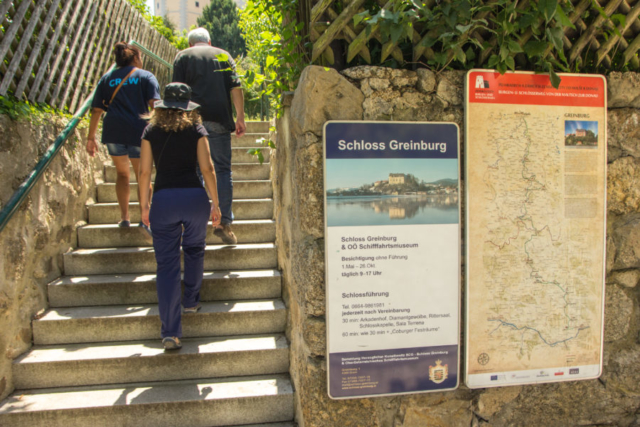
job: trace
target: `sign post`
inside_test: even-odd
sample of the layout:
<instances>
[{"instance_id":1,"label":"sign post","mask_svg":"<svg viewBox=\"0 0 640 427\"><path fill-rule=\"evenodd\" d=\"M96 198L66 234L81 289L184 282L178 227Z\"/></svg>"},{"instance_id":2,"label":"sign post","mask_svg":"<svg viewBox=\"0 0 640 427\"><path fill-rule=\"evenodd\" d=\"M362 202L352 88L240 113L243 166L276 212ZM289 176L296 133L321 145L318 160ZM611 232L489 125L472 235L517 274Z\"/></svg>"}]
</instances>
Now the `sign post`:
<instances>
[{"instance_id":1,"label":"sign post","mask_svg":"<svg viewBox=\"0 0 640 427\"><path fill-rule=\"evenodd\" d=\"M348 122L327 122L324 131L325 154L325 242L327 317L328 385L330 398L337 399L449 390L457 387L459 375L460 228L459 191L458 127L449 123Z\"/></svg>"},{"instance_id":2,"label":"sign post","mask_svg":"<svg viewBox=\"0 0 640 427\"><path fill-rule=\"evenodd\" d=\"M552 87L548 76L529 73L509 73L502 75L494 71L472 69L466 77L466 251L466 385L473 388L597 378L602 370L606 212L606 82L602 76L564 74L559 89Z\"/></svg>"}]
</instances>

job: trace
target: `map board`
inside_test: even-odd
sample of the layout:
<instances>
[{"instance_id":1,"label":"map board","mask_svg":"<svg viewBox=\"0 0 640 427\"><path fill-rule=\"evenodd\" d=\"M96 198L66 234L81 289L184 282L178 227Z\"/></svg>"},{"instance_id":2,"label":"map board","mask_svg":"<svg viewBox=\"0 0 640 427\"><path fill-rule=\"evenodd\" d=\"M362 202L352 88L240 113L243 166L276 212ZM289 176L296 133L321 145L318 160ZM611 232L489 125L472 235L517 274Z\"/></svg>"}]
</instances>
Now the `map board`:
<instances>
[{"instance_id":1,"label":"map board","mask_svg":"<svg viewBox=\"0 0 640 427\"><path fill-rule=\"evenodd\" d=\"M600 376L602 364L606 213L606 82L601 75L562 75L559 89L553 89L548 76L529 73L509 73L502 75L493 71L473 70L467 74L466 87L466 307L466 384L471 388L550 382L594 378Z\"/></svg>"},{"instance_id":2,"label":"map board","mask_svg":"<svg viewBox=\"0 0 640 427\"><path fill-rule=\"evenodd\" d=\"M450 123L360 122L328 122L325 126L325 251L327 314L328 387L330 398L338 399L449 390L457 387L459 379L460 259L460 230L458 126Z\"/></svg>"}]
</instances>

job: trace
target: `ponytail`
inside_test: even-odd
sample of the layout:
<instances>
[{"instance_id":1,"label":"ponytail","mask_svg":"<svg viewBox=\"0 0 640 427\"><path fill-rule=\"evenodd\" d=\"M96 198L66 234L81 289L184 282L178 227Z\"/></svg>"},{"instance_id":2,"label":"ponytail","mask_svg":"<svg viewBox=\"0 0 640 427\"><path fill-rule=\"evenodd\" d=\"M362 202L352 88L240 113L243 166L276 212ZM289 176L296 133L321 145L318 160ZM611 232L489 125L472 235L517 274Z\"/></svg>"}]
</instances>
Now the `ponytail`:
<instances>
[{"instance_id":1,"label":"ponytail","mask_svg":"<svg viewBox=\"0 0 640 427\"><path fill-rule=\"evenodd\" d=\"M135 59L140 57L140 53L138 49L126 43L122 42L118 42L114 47L115 61L118 67L123 67L131 65Z\"/></svg>"}]
</instances>

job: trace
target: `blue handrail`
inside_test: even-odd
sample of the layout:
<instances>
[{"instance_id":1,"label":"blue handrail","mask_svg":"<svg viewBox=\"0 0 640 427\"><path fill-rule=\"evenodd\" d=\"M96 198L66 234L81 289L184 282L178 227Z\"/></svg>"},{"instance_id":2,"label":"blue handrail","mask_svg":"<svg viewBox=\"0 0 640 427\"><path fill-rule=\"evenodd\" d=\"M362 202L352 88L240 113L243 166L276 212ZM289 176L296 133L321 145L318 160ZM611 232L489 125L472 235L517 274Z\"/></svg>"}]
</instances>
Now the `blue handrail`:
<instances>
[{"instance_id":1,"label":"blue handrail","mask_svg":"<svg viewBox=\"0 0 640 427\"><path fill-rule=\"evenodd\" d=\"M67 140L91 105L95 92L95 88L74 115L65 128L47 150L31 172L15 192L0 212L0 233L4 229L6 225L24 201L30 192ZM129 43L135 46L148 56L171 69L172 65L144 47L132 39ZM110 71L114 69L115 65L108 70Z\"/></svg>"}]
</instances>

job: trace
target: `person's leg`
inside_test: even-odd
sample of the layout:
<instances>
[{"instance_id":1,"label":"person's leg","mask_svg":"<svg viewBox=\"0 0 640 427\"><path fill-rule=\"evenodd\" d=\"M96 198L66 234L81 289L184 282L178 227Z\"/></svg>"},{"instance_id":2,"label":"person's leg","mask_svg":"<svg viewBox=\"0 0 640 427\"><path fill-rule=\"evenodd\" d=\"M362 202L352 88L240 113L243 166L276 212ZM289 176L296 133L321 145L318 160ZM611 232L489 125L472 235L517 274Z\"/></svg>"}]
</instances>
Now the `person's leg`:
<instances>
[{"instance_id":1,"label":"person's leg","mask_svg":"<svg viewBox=\"0 0 640 427\"><path fill-rule=\"evenodd\" d=\"M129 180L130 176L128 155L113 155L111 156L116 169L117 174L116 183L116 194L121 213L121 221L130 221L129 210L129 203L130 191Z\"/></svg>"},{"instance_id":2,"label":"person's leg","mask_svg":"<svg viewBox=\"0 0 640 427\"><path fill-rule=\"evenodd\" d=\"M209 136L208 137L211 155L213 161L216 174L217 182L218 195L222 217L221 220L221 225L233 223L232 203L233 195L233 186L231 166L231 159L232 155L231 144L231 133L226 133L220 134L208 128Z\"/></svg>"},{"instance_id":3,"label":"person's leg","mask_svg":"<svg viewBox=\"0 0 640 427\"><path fill-rule=\"evenodd\" d=\"M135 175L136 181L139 184L139 177L140 155L140 147L128 146L129 158ZM139 227L143 228L146 233L146 238L147 242L151 243L152 235L151 229L140 220ZM152 193L152 186L150 181L148 192L149 190L149 196L148 200L151 201ZM138 186L137 190L138 196L138 200L141 201L140 194L141 189L139 185ZM139 202L139 207L142 215L142 206Z\"/></svg>"},{"instance_id":4,"label":"person's leg","mask_svg":"<svg viewBox=\"0 0 640 427\"><path fill-rule=\"evenodd\" d=\"M189 199L184 199L182 204L185 208L182 216L182 220L184 228L182 245L184 256L184 293L182 302L185 308L193 308L198 306L200 295L200 290L203 278L203 268L206 232L210 213L210 204L207 194L204 189L195 188L183 190Z\"/></svg>"},{"instance_id":5,"label":"person's leg","mask_svg":"<svg viewBox=\"0 0 640 427\"><path fill-rule=\"evenodd\" d=\"M180 301L181 297L180 250L182 227L179 216L176 210L177 204L175 198L177 191L173 189L165 189L155 194L150 213L150 221L154 230L153 244L157 266L157 275L156 282L160 316L162 325L161 332L162 337L182 337Z\"/></svg>"},{"instance_id":6,"label":"person's leg","mask_svg":"<svg viewBox=\"0 0 640 427\"><path fill-rule=\"evenodd\" d=\"M129 146L129 159L133 168L136 180L139 184L139 174L140 152L140 147ZM151 182L148 189L149 193L149 200L151 200L152 192L152 187ZM140 193L141 189L138 185L138 200L140 200ZM142 206L139 207L142 209Z\"/></svg>"}]
</instances>

